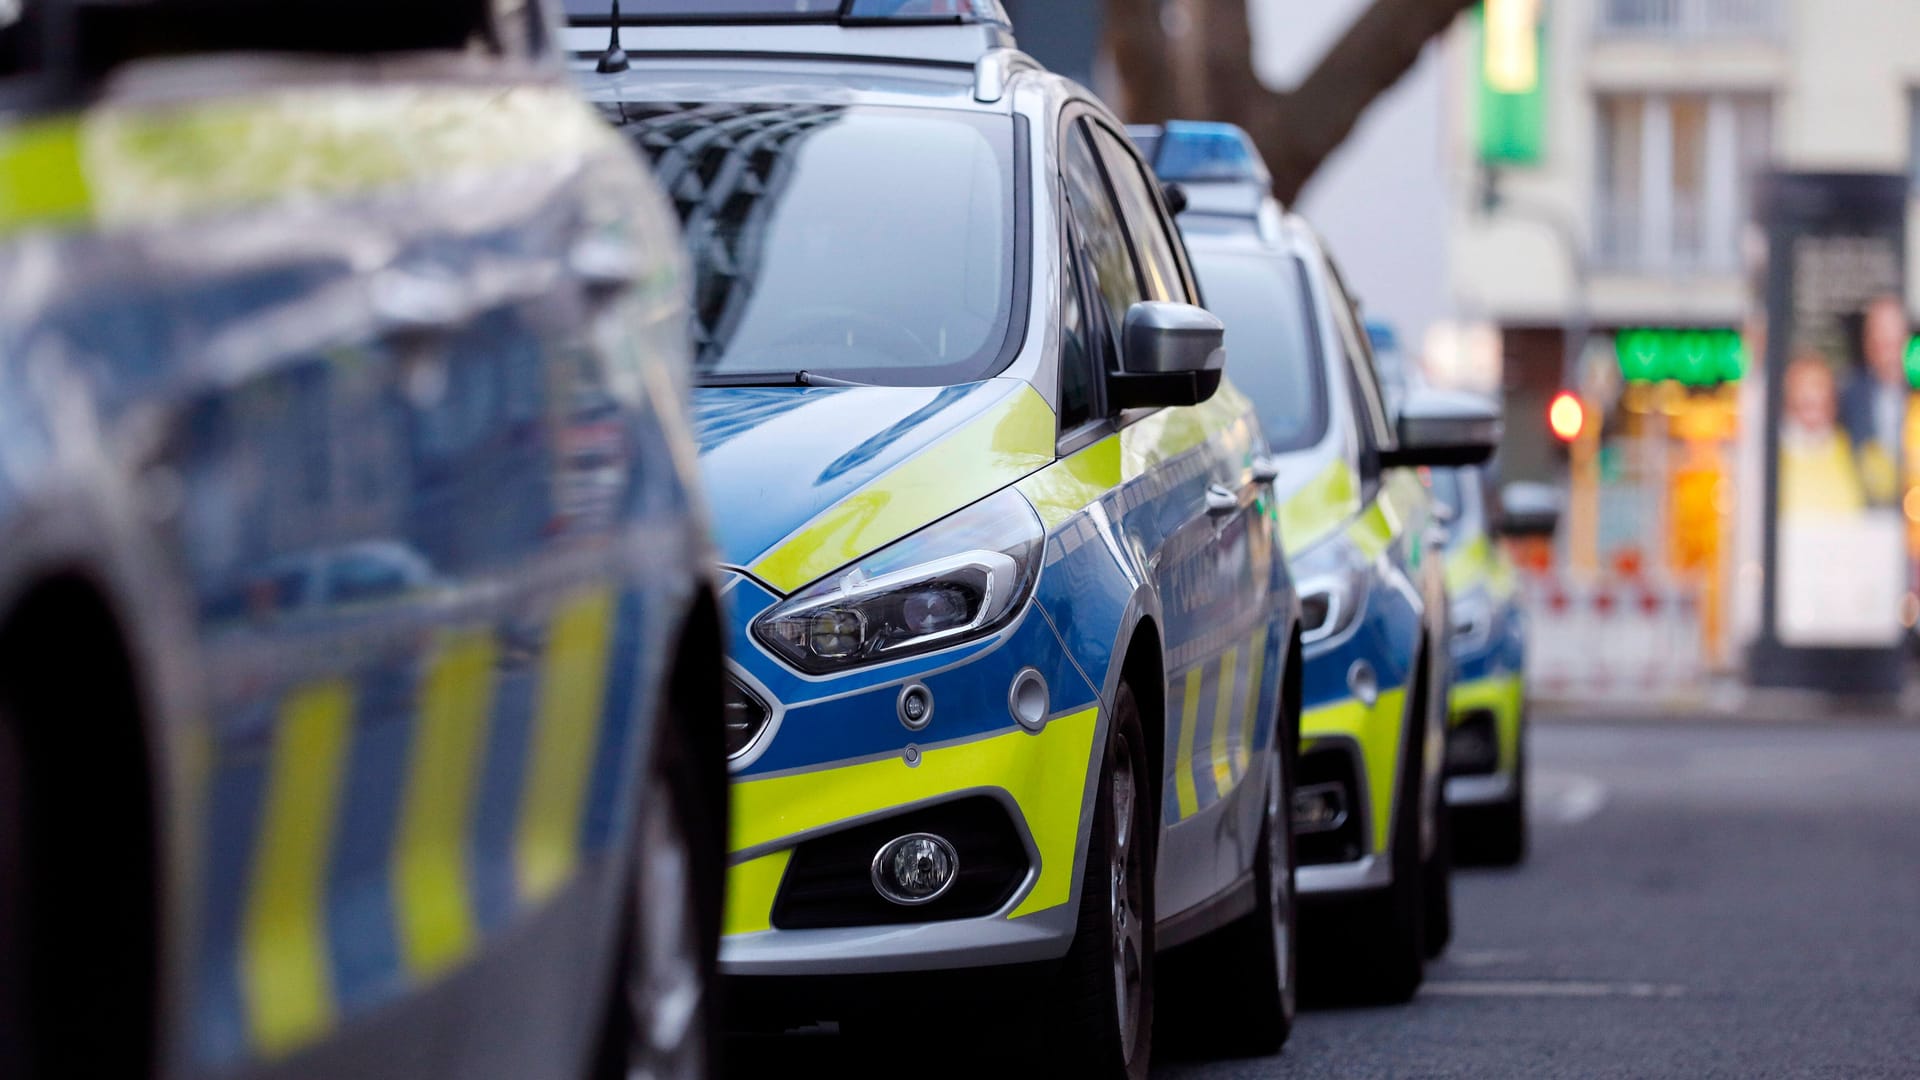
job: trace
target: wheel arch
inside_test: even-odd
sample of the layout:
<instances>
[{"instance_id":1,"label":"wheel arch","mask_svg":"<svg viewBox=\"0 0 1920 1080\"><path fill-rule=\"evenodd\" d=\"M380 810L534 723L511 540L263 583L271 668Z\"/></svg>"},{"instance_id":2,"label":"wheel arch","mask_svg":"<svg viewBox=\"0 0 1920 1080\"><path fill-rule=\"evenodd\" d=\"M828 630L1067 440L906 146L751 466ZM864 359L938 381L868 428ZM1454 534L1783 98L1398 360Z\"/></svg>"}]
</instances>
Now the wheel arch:
<instances>
[{"instance_id":1,"label":"wheel arch","mask_svg":"<svg viewBox=\"0 0 1920 1080\"><path fill-rule=\"evenodd\" d=\"M32 964L30 996L34 1031L53 1035L59 1057L38 1063L63 1074L142 1075L160 1063L165 926L168 919L160 760L132 630L105 575L78 562L44 567L14 580L0 624L0 688L16 727L28 772L29 916L33 939L52 943L59 960L48 967ZM76 1015L126 1034L111 1040L58 1037Z\"/></svg>"},{"instance_id":2,"label":"wheel arch","mask_svg":"<svg viewBox=\"0 0 1920 1080\"><path fill-rule=\"evenodd\" d=\"M717 590L704 577L690 597L673 641L671 665L663 674L668 711L662 721L679 725L686 745L700 765L698 773L706 815L705 851L721 853L714 865L701 868L712 889L723 890L725 868L724 848L729 831L728 773L723 727L725 659L723 615ZM711 925L703 928L716 946L719 939L723 891L718 891L704 907Z\"/></svg>"}]
</instances>

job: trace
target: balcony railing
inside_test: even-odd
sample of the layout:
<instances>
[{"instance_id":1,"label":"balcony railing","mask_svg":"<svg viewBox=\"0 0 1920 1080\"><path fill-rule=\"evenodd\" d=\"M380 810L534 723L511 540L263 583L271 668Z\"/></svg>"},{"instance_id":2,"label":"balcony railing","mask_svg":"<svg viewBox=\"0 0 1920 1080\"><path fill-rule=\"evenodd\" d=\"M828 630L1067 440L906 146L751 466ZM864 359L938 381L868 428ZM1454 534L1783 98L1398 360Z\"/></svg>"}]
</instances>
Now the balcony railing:
<instances>
[{"instance_id":1,"label":"balcony railing","mask_svg":"<svg viewBox=\"0 0 1920 1080\"><path fill-rule=\"evenodd\" d=\"M1690 39L1739 38L1775 39L1781 36L1784 23L1784 0L1598 0L1598 31L1605 36Z\"/></svg>"},{"instance_id":2,"label":"balcony railing","mask_svg":"<svg viewBox=\"0 0 1920 1080\"><path fill-rule=\"evenodd\" d=\"M1594 208L1593 261L1598 268L1615 272L1681 275L1724 273L1739 269L1737 214L1724 210L1719 218L1697 198L1676 197L1668 208L1666 223L1656 225L1636 200L1602 197Z\"/></svg>"}]
</instances>

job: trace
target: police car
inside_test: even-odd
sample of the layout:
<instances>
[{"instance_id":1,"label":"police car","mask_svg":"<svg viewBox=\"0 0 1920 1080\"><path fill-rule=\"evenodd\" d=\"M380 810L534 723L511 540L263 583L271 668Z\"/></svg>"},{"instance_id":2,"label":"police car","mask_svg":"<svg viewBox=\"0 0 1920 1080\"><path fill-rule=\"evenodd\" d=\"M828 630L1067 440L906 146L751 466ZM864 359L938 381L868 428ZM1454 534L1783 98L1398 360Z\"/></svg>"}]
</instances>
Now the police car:
<instances>
[{"instance_id":1,"label":"police car","mask_svg":"<svg viewBox=\"0 0 1920 1080\"><path fill-rule=\"evenodd\" d=\"M1518 575L1504 542L1509 537L1550 537L1560 516L1555 492L1528 484L1511 485L1496 499L1492 466L1434 471L1431 484L1446 528L1446 573L1452 605L1452 649L1454 670L1448 749L1447 799L1453 810L1456 847L1463 858L1495 865L1515 865L1524 859L1527 848L1526 787L1526 661L1525 624Z\"/></svg>"},{"instance_id":2,"label":"police car","mask_svg":"<svg viewBox=\"0 0 1920 1080\"><path fill-rule=\"evenodd\" d=\"M0 1077L552 1077L705 1074L717 1015L708 1004L724 870L725 785L718 596L697 511L685 388L688 277L672 212L635 155L570 88L535 6L450 0L257 4L248 0L38 0L0 12L0 705Z\"/></svg>"},{"instance_id":3,"label":"police car","mask_svg":"<svg viewBox=\"0 0 1920 1080\"><path fill-rule=\"evenodd\" d=\"M569 50L609 120L649 154L682 215L697 266L699 439L731 609L734 848L722 962L732 998L763 1019L844 1019L851 1031L890 1014L923 1024L942 993L1003 978L988 1007L1010 1030L1038 1020L1046 1053L1077 1074L1144 1076L1151 1047L1157 953L1194 944L1212 1017L1254 1046L1277 1048L1293 1013L1291 774L1301 677L1293 595L1276 543L1269 463L1252 404L1223 377L1220 323L1200 307L1189 265L1150 170L1102 104L1017 51L997 2L688 3L573 5Z\"/></svg>"},{"instance_id":4,"label":"police car","mask_svg":"<svg viewBox=\"0 0 1920 1080\"><path fill-rule=\"evenodd\" d=\"M1448 605L1433 506L1418 470L1484 461L1497 438L1498 416L1477 401L1431 392L1410 394L1397 415L1389 411L1357 309L1329 253L1304 222L1275 203L1264 164L1245 133L1227 124L1171 123L1135 131L1165 181L1179 185L1187 206L1179 220L1210 306L1225 322L1239 383L1255 405L1278 465L1279 515L1301 602L1305 671L1296 816L1300 892L1308 915L1303 942L1314 953L1310 977L1331 996L1393 1001L1409 999L1422 981L1424 961L1445 947L1451 923L1447 818L1442 789L1449 684Z\"/></svg>"}]
</instances>

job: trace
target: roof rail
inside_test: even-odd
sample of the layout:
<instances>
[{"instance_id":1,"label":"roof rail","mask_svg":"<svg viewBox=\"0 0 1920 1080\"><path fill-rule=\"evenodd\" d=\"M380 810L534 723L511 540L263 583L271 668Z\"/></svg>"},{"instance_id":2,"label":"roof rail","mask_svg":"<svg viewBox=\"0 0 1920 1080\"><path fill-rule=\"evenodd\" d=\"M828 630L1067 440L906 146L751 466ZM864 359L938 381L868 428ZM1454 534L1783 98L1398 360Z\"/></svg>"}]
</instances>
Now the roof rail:
<instances>
[{"instance_id":1,"label":"roof rail","mask_svg":"<svg viewBox=\"0 0 1920 1080\"><path fill-rule=\"evenodd\" d=\"M1043 66L1031 56L1014 48L1008 47L991 50L983 55L975 66L975 99L982 103L995 103L1003 98L1013 77L1021 71L1044 71Z\"/></svg>"}]
</instances>

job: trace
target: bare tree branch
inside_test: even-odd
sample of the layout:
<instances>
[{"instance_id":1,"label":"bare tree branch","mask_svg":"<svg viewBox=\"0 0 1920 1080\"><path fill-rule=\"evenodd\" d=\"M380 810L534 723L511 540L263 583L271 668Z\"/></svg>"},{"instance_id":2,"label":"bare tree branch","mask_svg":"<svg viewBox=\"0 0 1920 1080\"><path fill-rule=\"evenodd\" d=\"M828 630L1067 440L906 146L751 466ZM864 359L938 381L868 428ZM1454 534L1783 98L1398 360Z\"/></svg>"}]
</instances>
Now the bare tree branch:
<instances>
[{"instance_id":1,"label":"bare tree branch","mask_svg":"<svg viewBox=\"0 0 1920 1080\"><path fill-rule=\"evenodd\" d=\"M1274 175L1274 193L1285 202L1294 201L1315 172L1351 133L1369 106L1413 67L1426 45L1477 0L1373 0L1297 86L1278 92L1267 89L1255 74L1246 0L1108 0L1108 40L1124 86L1122 107L1130 119L1161 120L1181 116L1230 120L1246 128L1260 147ZM1186 40L1170 40L1167 24L1187 28ZM1162 11L1184 9L1189 17L1162 19ZM1199 62L1180 63L1180 58L1196 55ZM1190 89L1170 83L1199 82Z\"/></svg>"}]
</instances>

